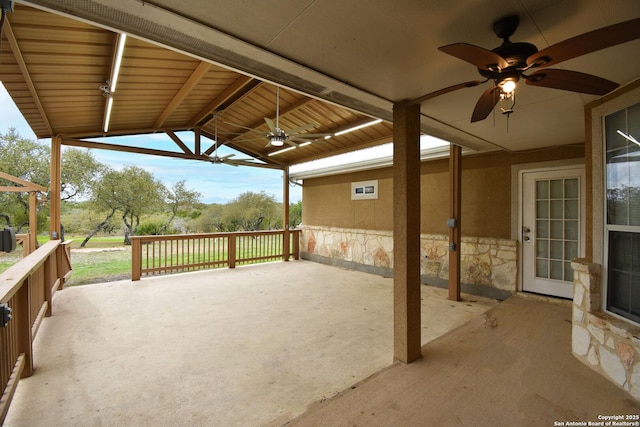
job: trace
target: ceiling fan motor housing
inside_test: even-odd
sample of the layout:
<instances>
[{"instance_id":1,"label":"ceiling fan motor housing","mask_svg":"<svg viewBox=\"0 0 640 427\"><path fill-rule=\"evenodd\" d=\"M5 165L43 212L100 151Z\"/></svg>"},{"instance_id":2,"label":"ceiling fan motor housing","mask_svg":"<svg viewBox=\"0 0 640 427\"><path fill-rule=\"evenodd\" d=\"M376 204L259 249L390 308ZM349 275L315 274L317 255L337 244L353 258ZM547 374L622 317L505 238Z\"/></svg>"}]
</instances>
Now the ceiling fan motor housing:
<instances>
[{"instance_id":1,"label":"ceiling fan motor housing","mask_svg":"<svg viewBox=\"0 0 640 427\"><path fill-rule=\"evenodd\" d=\"M519 42L513 43L505 40L505 43L494 49L492 51L504 59L507 63L508 67L497 71L478 68L479 73L486 78L497 79L507 73L519 73L528 68L527 63L527 59L532 55L538 52L537 46L524 42Z\"/></svg>"}]
</instances>

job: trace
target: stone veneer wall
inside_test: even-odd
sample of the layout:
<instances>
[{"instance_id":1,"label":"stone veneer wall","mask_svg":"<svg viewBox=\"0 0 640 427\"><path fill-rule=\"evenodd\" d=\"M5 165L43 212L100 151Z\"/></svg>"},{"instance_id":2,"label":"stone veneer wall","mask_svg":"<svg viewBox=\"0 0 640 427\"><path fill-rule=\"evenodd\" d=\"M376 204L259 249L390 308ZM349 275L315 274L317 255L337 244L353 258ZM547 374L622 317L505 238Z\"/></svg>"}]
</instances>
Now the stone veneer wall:
<instances>
[{"instance_id":1,"label":"stone veneer wall","mask_svg":"<svg viewBox=\"0 0 640 427\"><path fill-rule=\"evenodd\" d=\"M318 256L332 260L372 267L376 271L380 272L384 271L391 272L393 268L393 233L389 231L354 229L312 226L301 226L300 249L303 257L312 258ZM503 239L463 237L461 247L461 283L480 285L510 292L516 292L518 258L516 241ZM429 278L448 280L448 235L421 234L421 274Z\"/></svg>"},{"instance_id":2,"label":"stone veneer wall","mask_svg":"<svg viewBox=\"0 0 640 427\"><path fill-rule=\"evenodd\" d=\"M631 394L636 400L640 400L640 328L601 311L601 268L599 264L591 263L584 259L574 259L571 265L574 271L574 288L572 326L572 352L578 359L598 372Z\"/></svg>"}]
</instances>

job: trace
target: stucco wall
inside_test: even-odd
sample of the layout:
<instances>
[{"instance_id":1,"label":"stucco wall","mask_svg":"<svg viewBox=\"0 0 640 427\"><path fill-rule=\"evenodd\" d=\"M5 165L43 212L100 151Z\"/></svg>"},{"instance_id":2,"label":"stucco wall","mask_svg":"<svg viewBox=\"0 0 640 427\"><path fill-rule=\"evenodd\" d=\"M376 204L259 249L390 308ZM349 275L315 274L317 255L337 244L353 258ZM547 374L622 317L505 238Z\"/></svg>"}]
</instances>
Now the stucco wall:
<instances>
[{"instance_id":1,"label":"stucco wall","mask_svg":"<svg viewBox=\"0 0 640 427\"><path fill-rule=\"evenodd\" d=\"M511 166L516 164L575 158L584 156L584 146L579 145L515 154L502 152L483 155L464 156L462 162L462 236L485 237L507 239L511 238L511 211L512 183ZM393 230L393 188L391 167L303 180L303 224L315 226L335 227L351 229ZM447 234L446 220L449 216L449 185L448 158L421 163L421 233ZM351 183L378 179L378 200L351 200Z\"/></svg>"}]
</instances>

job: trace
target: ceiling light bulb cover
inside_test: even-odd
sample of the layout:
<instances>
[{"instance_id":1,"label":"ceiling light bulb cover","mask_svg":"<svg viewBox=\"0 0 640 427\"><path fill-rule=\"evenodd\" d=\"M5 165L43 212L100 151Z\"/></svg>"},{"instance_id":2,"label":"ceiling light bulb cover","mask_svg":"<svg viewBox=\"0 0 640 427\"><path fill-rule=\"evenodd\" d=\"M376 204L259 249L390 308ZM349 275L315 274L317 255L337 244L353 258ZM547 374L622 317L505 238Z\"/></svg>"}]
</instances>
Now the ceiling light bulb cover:
<instances>
[{"instance_id":1,"label":"ceiling light bulb cover","mask_svg":"<svg viewBox=\"0 0 640 427\"><path fill-rule=\"evenodd\" d=\"M516 86L516 81L515 81L511 79L503 80L500 84L502 91L508 94L514 91Z\"/></svg>"},{"instance_id":2,"label":"ceiling light bulb cover","mask_svg":"<svg viewBox=\"0 0 640 427\"><path fill-rule=\"evenodd\" d=\"M284 140L285 142L286 136L284 135L271 135L270 138L271 145L274 146L279 147L284 145Z\"/></svg>"}]
</instances>

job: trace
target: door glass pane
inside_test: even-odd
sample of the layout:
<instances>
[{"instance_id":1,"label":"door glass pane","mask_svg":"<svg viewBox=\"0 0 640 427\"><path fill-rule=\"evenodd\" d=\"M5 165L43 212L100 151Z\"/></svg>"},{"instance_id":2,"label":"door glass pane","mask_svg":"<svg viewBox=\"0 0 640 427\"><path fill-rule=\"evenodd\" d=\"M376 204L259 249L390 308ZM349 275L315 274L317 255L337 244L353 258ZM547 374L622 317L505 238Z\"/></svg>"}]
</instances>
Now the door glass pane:
<instances>
[{"instance_id":1,"label":"door glass pane","mask_svg":"<svg viewBox=\"0 0 640 427\"><path fill-rule=\"evenodd\" d=\"M537 201L536 206L537 218L548 218L549 216L548 209L549 203L546 199L542 201Z\"/></svg>"},{"instance_id":2,"label":"door glass pane","mask_svg":"<svg viewBox=\"0 0 640 427\"><path fill-rule=\"evenodd\" d=\"M564 270L565 268L564 274L565 280L568 281L573 281L574 278L573 269L571 266L571 262L565 262L564 265Z\"/></svg>"},{"instance_id":3,"label":"door glass pane","mask_svg":"<svg viewBox=\"0 0 640 427\"><path fill-rule=\"evenodd\" d=\"M578 199L579 195L579 183L577 178L572 178L574 179L566 179L565 182L565 198L568 199Z\"/></svg>"},{"instance_id":4,"label":"door glass pane","mask_svg":"<svg viewBox=\"0 0 640 427\"><path fill-rule=\"evenodd\" d=\"M559 220L553 220L549 222L551 227L550 237L556 239L562 239L564 234L563 231L563 221Z\"/></svg>"},{"instance_id":5,"label":"door glass pane","mask_svg":"<svg viewBox=\"0 0 640 427\"><path fill-rule=\"evenodd\" d=\"M546 220L538 220L536 223L536 234L538 238L548 238L549 236L549 222Z\"/></svg>"},{"instance_id":6,"label":"door glass pane","mask_svg":"<svg viewBox=\"0 0 640 427\"><path fill-rule=\"evenodd\" d=\"M564 180L560 179L556 179L558 180L551 180L550 183L550 198L553 199L563 199L564 197Z\"/></svg>"},{"instance_id":7,"label":"door glass pane","mask_svg":"<svg viewBox=\"0 0 640 427\"><path fill-rule=\"evenodd\" d=\"M536 181L536 198L539 199L548 199L548 182L547 180L543 180L541 181Z\"/></svg>"},{"instance_id":8,"label":"door glass pane","mask_svg":"<svg viewBox=\"0 0 640 427\"><path fill-rule=\"evenodd\" d=\"M578 242L565 242L565 246L564 257L565 260L570 261L578 257Z\"/></svg>"},{"instance_id":9,"label":"door glass pane","mask_svg":"<svg viewBox=\"0 0 640 427\"><path fill-rule=\"evenodd\" d=\"M569 221L565 221L565 239L570 240L576 240L576 242L579 238L579 225L578 221L577 221L567 220Z\"/></svg>"},{"instance_id":10,"label":"door glass pane","mask_svg":"<svg viewBox=\"0 0 640 427\"><path fill-rule=\"evenodd\" d=\"M579 211L579 207L578 200L569 200L565 201L565 218L570 219L578 219Z\"/></svg>"},{"instance_id":11,"label":"door glass pane","mask_svg":"<svg viewBox=\"0 0 640 427\"><path fill-rule=\"evenodd\" d=\"M562 219L564 216L564 205L562 200L552 200L551 202L550 217L553 219Z\"/></svg>"},{"instance_id":12,"label":"door glass pane","mask_svg":"<svg viewBox=\"0 0 640 427\"><path fill-rule=\"evenodd\" d=\"M573 274L570 265L570 261L578 256L579 248L578 240L580 227L579 214L579 178L536 180L536 234L535 238L536 268L536 277L564 281L573 281Z\"/></svg>"},{"instance_id":13,"label":"door glass pane","mask_svg":"<svg viewBox=\"0 0 640 427\"><path fill-rule=\"evenodd\" d=\"M548 268L548 261L545 259L536 259L536 277L544 278L548 278L549 277Z\"/></svg>"},{"instance_id":14,"label":"door glass pane","mask_svg":"<svg viewBox=\"0 0 640 427\"><path fill-rule=\"evenodd\" d=\"M536 256L540 258L548 258L549 256L548 244L548 240L546 239L537 239L536 242Z\"/></svg>"},{"instance_id":15,"label":"door glass pane","mask_svg":"<svg viewBox=\"0 0 640 427\"><path fill-rule=\"evenodd\" d=\"M550 264L550 278L552 279L559 280L563 280L564 272L564 262L560 261L551 261Z\"/></svg>"},{"instance_id":16,"label":"door glass pane","mask_svg":"<svg viewBox=\"0 0 640 427\"><path fill-rule=\"evenodd\" d=\"M553 240L549 243L551 243L550 258L555 259L561 260L564 259L563 252L563 242L559 240Z\"/></svg>"}]
</instances>

